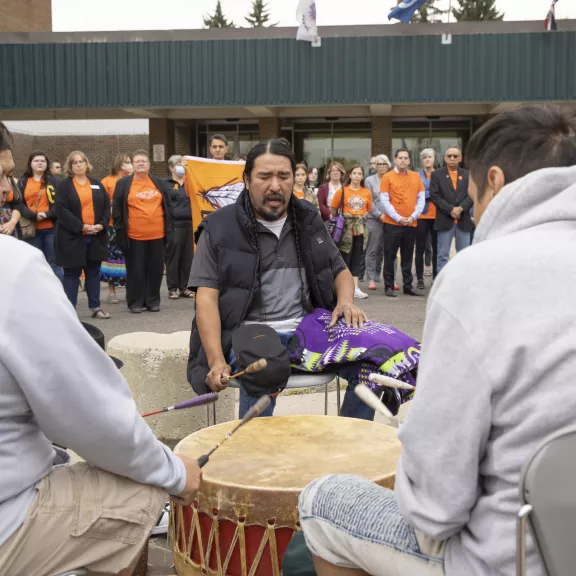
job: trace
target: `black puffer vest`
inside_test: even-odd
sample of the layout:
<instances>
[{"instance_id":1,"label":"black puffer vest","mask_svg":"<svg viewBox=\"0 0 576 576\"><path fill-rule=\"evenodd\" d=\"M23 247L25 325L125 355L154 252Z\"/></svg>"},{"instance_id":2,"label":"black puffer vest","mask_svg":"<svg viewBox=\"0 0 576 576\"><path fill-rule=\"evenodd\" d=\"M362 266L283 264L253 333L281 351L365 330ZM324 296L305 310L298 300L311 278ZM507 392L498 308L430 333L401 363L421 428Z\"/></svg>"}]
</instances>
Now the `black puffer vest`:
<instances>
[{"instance_id":1,"label":"black puffer vest","mask_svg":"<svg viewBox=\"0 0 576 576\"><path fill-rule=\"evenodd\" d=\"M222 349L225 355L231 347L232 332L243 322L251 307L257 285L258 255L255 240L255 230L248 212L251 208L249 196L244 189L235 204L220 209L206 217L196 232L196 243L203 230L207 230L218 262L219 280L219 307L221 322ZM318 212L312 205L293 199L298 221L292 224L298 227L302 245L303 259L313 307L331 310L336 306L335 282L328 247L332 241ZM203 349L195 318L192 325L187 375L195 393L202 394L209 391L205 383L209 370L206 354Z\"/></svg>"}]
</instances>

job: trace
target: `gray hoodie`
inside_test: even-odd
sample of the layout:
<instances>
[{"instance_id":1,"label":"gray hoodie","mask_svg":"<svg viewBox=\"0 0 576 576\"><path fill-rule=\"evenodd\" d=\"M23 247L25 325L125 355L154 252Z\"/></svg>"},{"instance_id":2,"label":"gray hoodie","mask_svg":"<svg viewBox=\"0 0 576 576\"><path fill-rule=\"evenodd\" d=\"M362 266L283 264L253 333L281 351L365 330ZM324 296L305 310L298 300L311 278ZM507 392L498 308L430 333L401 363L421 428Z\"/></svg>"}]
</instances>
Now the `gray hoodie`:
<instances>
[{"instance_id":1,"label":"gray hoodie","mask_svg":"<svg viewBox=\"0 0 576 576\"><path fill-rule=\"evenodd\" d=\"M576 422L576 315L574 255L576 251L576 168L540 170L504 188L487 209L476 231L474 245L458 254L437 279L428 302L416 396L405 424L400 429L403 452L398 466L396 484L399 507L408 522L434 539L447 540L446 576L511 576L515 574L515 517L519 509L519 476L522 464L540 441L551 433ZM530 539L528 575L537 576L543 574Z\"/></svg>"},{"instance_id":2,"label":"gray hoodie","mask_svg":"<svg viewBox=\"0 0 576 576\"><path fill-rule=\"evenodd\" d=\"M126 382L111 360L82 327L58 280L39 250L11 237L0 236L0 545L22 524L35 494L34 485L51 471L56 455L51 441L71 448L93 465L142 483L160 486L173 495L181 492L185 486L186 473L183 463L155 438L150 428L140 416Z\"/></svg>"}]
</instances>

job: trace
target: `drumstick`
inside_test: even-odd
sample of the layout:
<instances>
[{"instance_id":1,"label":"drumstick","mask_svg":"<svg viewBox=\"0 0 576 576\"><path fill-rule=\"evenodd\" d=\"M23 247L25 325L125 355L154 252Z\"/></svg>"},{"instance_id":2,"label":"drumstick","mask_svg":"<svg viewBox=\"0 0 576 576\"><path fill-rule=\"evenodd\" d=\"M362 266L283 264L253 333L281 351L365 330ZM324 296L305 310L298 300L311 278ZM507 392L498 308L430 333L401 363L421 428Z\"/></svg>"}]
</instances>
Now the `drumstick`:
<instances>
[{"instance_id":1,"label":"drumstick","mask_svg":"<svg viewBox=\"0 0 576 576\"><path fill-rule=\"evenodd\" d=\"M408 390L412 391L416 389L415 386L409 384L393 378L382 374L373 373L368 376L369 381L383 386L397 389Z\"/></svg>"},{"instance_id":2,"label":"drumstick","mask_svg":"<svg viewBox=\"0 0 576 576\"><path fill-rule=\"evenodd\" d=\"M239 377L246 374L250 374L259 372L263 370L267 367L267 360L262 358L251 364L247 366L245 370L236 373L230 376L221 378L221 383L225 383L231 380Z\"/></svg>"},{"instance_id":3,"label":"drumstick","mask_svg":"<svg viewBox=\"0 0 576 576\"><path fill-rule=\"evenodd\" d=\"M209 452L198 459L198 463L201 468L207 464L211 455L231 437L238 429L251 420L259 415L270 406L271 400L269 396L262 396L251 409L250 408L239 424L227 434L225 438L221 441Z\"/></svg>"},{"instance_id":4,"label":"drumstick","mask_svg":"<svg viewBox=\"0 0 576 576\"><path fill-rule=\"evenodd\" d=\"M390 411L380 400L377 395L373 392L364 384L360 384L355 387L355 393L363 402L376 411L387 417L390 422L386 423L393 427L398 428L399 424Z\"/></svg>"},{"instance_id":5,"label":"drumstick","mask_svg":"<svg viewBox=\"0 0 576 576\"><path fill-rule=\"evenodd\" d=\"M212 403L216 402L218 399L218 394L214 393L209 393L188 400L169 407L165 407L161 409L151 412L143 414L141 416L145 418L154 415L166 412L194 407Z\"/></svg>"}]
</instances>

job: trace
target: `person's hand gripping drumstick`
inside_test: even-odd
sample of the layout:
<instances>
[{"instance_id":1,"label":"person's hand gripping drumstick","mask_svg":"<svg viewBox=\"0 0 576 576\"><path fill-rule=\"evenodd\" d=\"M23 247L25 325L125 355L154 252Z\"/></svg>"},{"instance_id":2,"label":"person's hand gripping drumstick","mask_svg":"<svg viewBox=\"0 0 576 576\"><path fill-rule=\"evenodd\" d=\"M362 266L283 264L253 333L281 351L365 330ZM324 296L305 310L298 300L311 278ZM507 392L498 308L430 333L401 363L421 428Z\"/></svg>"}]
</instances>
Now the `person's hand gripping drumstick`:
<instances>
[{"instance_id":1,"label":"person's hand gripping drumstick","mask_svg":"<svg viewBox=\"0 0 576 576\"><path fill-rule=\"evenodd\" d=\"M179 454L174 455L182 461L186 470L186 482L183 491L177 495L170 497L174 502L183 506L191 506L202 482L202 472L197 460L187 456Z\"/></svg>"},{"instance_id":2,"label":"person's hand gripping drumstick","mask_svg":"<svg viewBox=\"0 0 576 576\"><path fill-rule=\"evenodd\" d=\"M211 369L206 380L207 385L214 391L217 392L221 391L227 388L230 380L237 378L245 374L250 374L258 372L265 369L268 366L266 360L262 358L251 364L244 370L231 375L231 367L223 361L215 364Z\"/></svg>"}]
</instances>

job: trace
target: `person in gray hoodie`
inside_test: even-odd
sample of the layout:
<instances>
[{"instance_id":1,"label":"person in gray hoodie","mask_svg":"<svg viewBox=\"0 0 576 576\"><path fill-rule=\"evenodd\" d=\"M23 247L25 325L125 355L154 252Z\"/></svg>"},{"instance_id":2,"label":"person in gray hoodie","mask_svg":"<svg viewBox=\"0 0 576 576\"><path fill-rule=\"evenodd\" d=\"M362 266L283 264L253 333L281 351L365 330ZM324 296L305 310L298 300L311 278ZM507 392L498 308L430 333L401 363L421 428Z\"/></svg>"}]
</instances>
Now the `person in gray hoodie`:
<instances>
[{"instance_id":1,"label":"person in gray hoodie","mask_svg":"<svg viewBox=\"0 0 576 576\"><path fill-rule=\"evenodd\" d=\"M201 472L195 460L175 455L156 439L150 428L140 416L126 382L111 360L81 325L58 280L40 251L10 236L0 235L0 260L2 268L0 287L0 576L43 576L65 572L81 567L100 574L129 574L157 520L169 494L179 503L190 505L201 482ZM10 190L8 178L14 168L8 133L0 122L0 206L4 203ZM70 447L87 461L68 467L69 454L52 443Z\"/></svg>"},{"instance_id":2,"label":"person in gray hoodie","mask_svg":"<svg viewBox=\"0 0 576 576\"><path fill-rule=\"evenodd\" d=\"M472 137L466 153L470 174L470 194L475 202L475 217L478 225L473 246L459 254L439 276L429 297L415 399L399 434L403 449L397 470L395 493L353 476L326 476L315 481L302 492L299 507L302 529L319 575L446 576L511 576L515 574L515 518L520 507L519 480L522 464L545 436L573 424L576 412L576 390L573 385L576 368L576 308L574 304L575 270L570 266L576 247L576 120L555 108L530 106L507 112L489 121ZM532 539L528 539L528 575L544 576ZM538 286L539 277L554 289L551 294Z\"/></svg>"}]
</instances>

